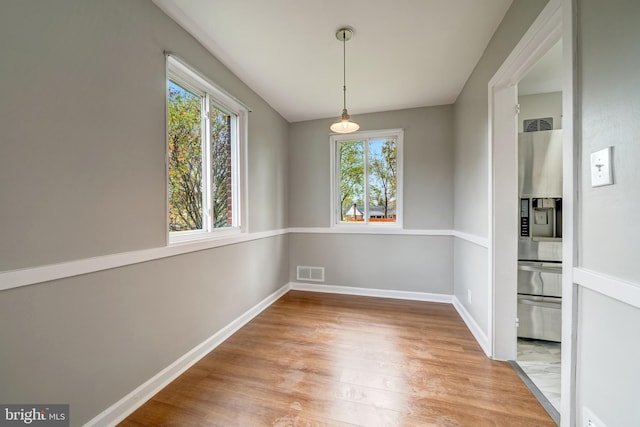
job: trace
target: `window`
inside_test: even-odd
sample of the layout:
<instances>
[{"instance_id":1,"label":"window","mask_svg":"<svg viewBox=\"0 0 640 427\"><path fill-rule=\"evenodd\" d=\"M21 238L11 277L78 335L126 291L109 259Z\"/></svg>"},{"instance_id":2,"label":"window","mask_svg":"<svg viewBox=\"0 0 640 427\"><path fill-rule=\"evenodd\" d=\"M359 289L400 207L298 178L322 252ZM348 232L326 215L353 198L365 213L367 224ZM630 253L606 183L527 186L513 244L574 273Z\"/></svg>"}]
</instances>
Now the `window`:
<instances>
[{"instance_id":1,"label":"window","mask_svg":"<svg viewBox=\"0 0 640 427\"><path fill-rule=\"evenodd\" d=\"M346 224L378 226L382 225L401 226L402 222L402 149L403 131L399 129L381 131L361 132L345 135L331 135L332 169L332 225Z\"/></svg>"},{"instance_id":2,"label":"window","mask_svg":"<svg viewBox=\"0 0 640 427\"><path fill-rule=\"evenodd\" d=\"M241 231L242 221L242 184L240 171L245 144L247 108L211 84L174 57L168 56L167 61L167 131L168 145L167 154L168 176L168 222L169 244L218 236L224 233Z\"/></svg>"}]
</instances>

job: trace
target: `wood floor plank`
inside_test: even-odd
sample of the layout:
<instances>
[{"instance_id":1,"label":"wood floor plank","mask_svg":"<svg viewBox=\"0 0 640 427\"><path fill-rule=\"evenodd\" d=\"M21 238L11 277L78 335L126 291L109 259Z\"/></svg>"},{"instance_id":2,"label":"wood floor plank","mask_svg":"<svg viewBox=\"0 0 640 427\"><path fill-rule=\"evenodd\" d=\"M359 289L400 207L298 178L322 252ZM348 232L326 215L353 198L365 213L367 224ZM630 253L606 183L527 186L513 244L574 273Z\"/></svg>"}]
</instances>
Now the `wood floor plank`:
<instances>
[{"instance_id":1,"label":"wood floor plank","mask_svg":"<svg viewBox=\"0 0 640 427\"><path fill-rule=\"evenodd\" d=\"M237 426L517 426L556 426L553 421L508 364L491 360L486 357L452 306L445 304L290 291L160 392L121 423L125 426L186 425Z\"/></svg>"}]
</instances>

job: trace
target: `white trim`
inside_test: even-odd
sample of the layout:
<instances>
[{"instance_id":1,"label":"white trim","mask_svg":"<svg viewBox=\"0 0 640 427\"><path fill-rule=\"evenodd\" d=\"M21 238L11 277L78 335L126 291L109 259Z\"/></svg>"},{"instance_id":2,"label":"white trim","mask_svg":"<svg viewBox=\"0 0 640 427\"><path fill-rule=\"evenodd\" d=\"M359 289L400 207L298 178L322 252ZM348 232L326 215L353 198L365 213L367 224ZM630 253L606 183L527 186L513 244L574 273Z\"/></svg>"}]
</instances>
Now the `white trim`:
<instances>
[{"instance_id":1,"label":"white trim","mask_svg":"<svg viewBox=\"0 0 640 427\"><path fill-rule=\"evenodd\" d=\"M249 176L248 147L249 135L248 118L250 109L239 111L238 116L239 123L238 124L239 139L240 143L237 147L237 155L239 155L237 176L236 179L239 179L239 189L238 200L234 200L233 209L237 211L232 215L238 215L239 225L241 232L245 233L250 231L249 216L250 209L249 198ZM240 204L237 207L236 203Z\"/></svg>"},{"instance_id":2,"label":"white trim","mask_svg":"<svg viewBox=\"0 0 640 427\"><path fill-rule=\"evenodd\" d=\"M516 327L517 309L516 300L517 288L518 232L517 203L518 197L517 118L515 108L517 101L517 86L512 85L505 87L490 87L489 101L491 105L491 134L489 140L492 167L489 172L492 198L489 204L489 217L491 221L489 260L487 267L489 274L488 308L487 313L491 336L493 358L501 360L515 360L517 351L516 342Z\"/></svg>"},{"instance_id":3,"label":"white trim","mask_svg":"<svg viewBox=\"0 0 640 427\"><path fill-rule=\"evenodd\" d=\"M296 290L312 292L352 295L395 299L442 303L452 303L452 295L446 294L441 294L418 292L365 288L344 286L324 284L315 284L296 282L290 282L288 285L291 290Z\"/></svg>"},{"instance_id":4,"label":"white trim","mask_svg":"<svg viewBox=\"0 0 640 427\"><path fill-rule=\"evenodd\" d=\"M285 294L289 289L290 285L286 284L247 311L200 344L195 347L131 392L89 421L85 426L114 426L123 420L184 372L217 347L246 324Z\"/></svg>"},{"instance_id":5,"label":"white trim","mask_svg":"<svg viewBox=\"0 0 640 427\"><path fill-rule=\"evenodd\" d=\"M452 297L452 303L454 307L484 352L488 357L491 357L491 348L489 340L487 336L480 326L477 323L473 317L454 294Z\"/></svg>"},{"instance_id":6,"label":"white trim","mask_svg":"<svg viewBox=\"0 0 640 427\"><path fill-rule=\"evenodd\" d=\"M0 272L0 291L23 286L95 272L189 253L204 250L278 236L288 233L288 229L282 229L251 233L242 233L233 237L212 239L128 252L101 256L30 268Z\"/></svg>"},{"instance_id":7,"label":"white trim","mask_svg":"<svg viewBox=\"0 0 640 427\"><path fill-rule=\"evenodd\" d=\"M374 228L366 228L342 226L340 227L297 227L289 228L289 233L302 234L361 234L384 235L401 235L424 236L449 236L458 238L485 248L489 247L489 242L488 238L455 230L447 229L405 229L388 227Z\"/></svg>"},{"instance_id":8,"label":"white trim","mask_svg":"<svg viewBox=\"0 0 640 427\"><path fill-rule=\"evenodd\" d=\"M562 36L562 0L550 0L510 54L488 83L490 87L503 87L515 85L526 76L531 69L539 60Z\"/></svg>"},{"instance_id":9,"label":"white trim","mask_svg":"<svg viewBox=\"0 0 640 427\"><path fill-rule=\"evenodd\" d=\"M403 149L404 131L401 127L392 129L386 129L354 132L349 134L330 134L330 226L338 228L345 227L376 228L380 227L385 228L402 228L403 222ZM388 136L396 138L396 166L397 170L396 185L396 219L395 223L387 224L379 224L367 222L369 205L365 199L365 211L363 214L366 222L362 224L343 224L339 223L339 218L338 211L342 207L338 204L339 198L338 190L339 180L339 174L337 160L337 152L336 147L339 142L350 141L366 141L367 145L370 139L380 139ZM368 194L368 150L365 150L364 155L365 194Z\"/></svg>"},{"instance_id":10,"label":"white trim","mask_svg":"<svg viewBox=\"0 0 640 427\"><path fill-rule=\"evenodd\" d=\"M466 241L477 245L484 248L489 248L489 239L485 237L470 234L454 230L453 229L453 236Z\"/></svg>"},{"instance_id":11,"label":"white trim","mask_svg":"<svg viewBox=\"0 0 640 427\"><path fill-rule=\"evenodd\" d=\"M389 228L364 229L360 228L341 228L337 229L328 227L307 228L299 227L295 228L265 231L252 233L237 233L216 236L212 238L167 246L93 257L54 264L0 272L0 291L45 282L97 272L184 254L283 235L290 233L329 234L362 234L385 235L432 236L453 236L487 248L486 238L452 230L409 230Z\"/></svg>"},{"instance_id":12,"label":"white trim","mask_svg":"<svg viewBox=\"0 0 640 427\"><path fill-rule=\"evenodd\" d=\"M578 68L577 53L578 42L576 4L575 0L562 0L563 86L562 100L563 128L563 258L564 271L562 278L562 342L561 365L561 419L560 423L562 427L573 427L577 422L577 358L578 288L574 280L574 267L578 265L579 235L579 194L581 170L580 137L581 121L580 116L581 104L577 73Z\"/></svg>"},{"instance_id":13,"label":"white trim","mask_svg":"<svg viewBox=\"0 0 640 427\"><path fill-rule=\"evenodd\" d=\"M577 264L578 237L579 233L577 219L580 158L577 153L579 149L579 120L578 116L579 106L576 72L576 51L575 0L550 0L549 2L489 83L489 156L488 187L490 248L488 252L488 284L490 288L488 305L490 319L489 338L492 350L495 352L498 340L496 331L497 325L495 312L505 308L496 304L495 269L500 263L495 256L499 249L495 245L496 233L493 222L495 210L493 184L494 163L492 158L495 148L491 139L495 132L493 120L493 94L498 89L517 84L535 62L561 37L563 38L563 117L565 117L563 137L563 180L564 216L563 262L565 266L563 278L562 337L563 352L562 357L561 393L562 397L561 416L561 427L573 427L576 422L576 362L577 288L573 282L574 268Z\"/></svg>"},{"instance_id":14,"label":"white trim","mask_svg":"<svg viewBox=\"0 0 640 427\"><path fill-rule=\"evenodd\" d=\"M237 227L229 227L227 228L221 228L213 229L210 231L200 229L198 230L189 230L177 232L169 232L169 238L168 245L177 245L206 240L228 238L241 235L242 231Z\"/></svg>"},{"instance_id":15,"label":"white trim","mask_svg":"<svg viewBox=\"0 0 640 427\"><path fill-rule=\"evenodd\" d=\"M504 111L512 106L505 106L501 96L506 93L507 88L512 91L517 84L539 60L562 37L562 7L561 0L551 0L545 7L488 83L488 226L489 234L488 269L489 298L487 302L490 328L489 338L494 356L503 359L514 358L516 350L516 330L514 326L507 335L505 322L511 323L511 312L515 326L515 299L512 306L498 303L498 290L506 290L513 287L515 296L515 278L511 279L515 272L515 262L517 258L517 244L502 245L506 242L511 242L510 231L511 223L505 223L505 214L503 207L513 203L509 199L513 195L503 188L496 192L496 185L509 182L518 175L508 176L517 163L517 158L513 159L514 164L497 161L505 155L504 144L512 144L517 142L504 139L507 134L517 135L516 119L513 119L513 129L506 129L506 118L498 121L496 117L496 110ZM501 220L496 221L496 216L502 216ZM516 221L514 209L513 221ZM500 229L495 224L501 224ZM501 104L495 103L502 100Z\"/></svg>"},{"instance_id":16,"label":"white trim","mask_svg":"<svg viewBox=\"0 0 640 427\"><path fill-rule=\"evenodd\" d=\"M169 232L167 227L167 245L180 244L210 238L218 238L224 235L248 231L247 226L244 221L247 217L248 206L245 202L248 182L246 152L248 138L247 131L248 107L213 83L181 59L170 53L166 53L166 81L171 80L188 90L196 92L202 99L201 135L202 151L202 229L179 232ZM210 164L211 148L210 134L211 110L212 106L230 116L231 148L231 161L232 227L224 228L214 228L211 217L212 204L211 199L212 172ZM166 151L167 165L169 156L168 129L168 114L166 121L167 128L166 132L167 138ZM166 178L167 184L167 218L169 209L168 192L169 171L167 166ZM167 112L169 94L167 88Z\"/></svg>"},{"instance_id":17,"label":"white trim","mask_svg":"<svg viewBox=\"0 0 640 427\"><path fill-rule=\"evenodd\" d=\"M189 65L179 56L171 52L165 51L165 55L169 64L170 62L170 67L175 67L178 74L187 79L188 81L191 80L198 85L204 86L207 90L211 92L216 102L220 100L228 108L230 107L235 109L244 110L251 112L252 110L250 107L213 82L198 70ZM195 87L199 90L203 89Z\"/></svg>"},{"instance_id":18,"label":"white trim","mask_svg":"<svg viewBox=\"0 0 640 427\"><path fill-rule=\"evenodd\" d=\"M577 267L573 269L573 279L578 285L619 301L640 309L640 284L631 282L601 273L583 268Z\"/></svg>"},{"instance_id":19,"label":"white trim","mask_svg":"<svg viewBox=\"0 0 640 427\"><path fill-rule=\"evenodd\" d=\"M455 231L446 229L433 229L429 230L413 229L405 229L392 227L376 226L359 227L357 226L345 226L336 227L299 227L289 228L289 233L304 234L361 234L384 235L405 235L428 236L453 236Z\"/></svg>"}]
</instances>

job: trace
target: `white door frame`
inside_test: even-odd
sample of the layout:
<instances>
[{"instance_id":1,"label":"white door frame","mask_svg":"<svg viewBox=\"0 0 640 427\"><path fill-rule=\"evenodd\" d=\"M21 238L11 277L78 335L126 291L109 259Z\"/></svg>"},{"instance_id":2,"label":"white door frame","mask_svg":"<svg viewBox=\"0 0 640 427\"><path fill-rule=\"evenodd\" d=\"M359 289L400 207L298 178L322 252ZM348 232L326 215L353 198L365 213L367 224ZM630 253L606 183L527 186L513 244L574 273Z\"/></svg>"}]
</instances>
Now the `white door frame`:
<instances>
[{"instance_id":1,"label":"white door frame","mask_svg":"<svg viewBox=\"0 0 640 427\"><path fill-rule=\"evenodd\" d=\"M488 165L489 246L488 250L489 316L489 345L494 359L511 360L516 357L517 253L517 185L517 125L514 99L517 94L517 84L558 40L563 39L563 168L563 295L562 318L562 380L561 426L566 427L575 426L575 339L577 300L572 271L576 263L577 212L578 154L574 128L577 122L575 103L575 66L574 51L575 47L574 0L550 0L546 6L489 82L488 87L489 114Z\"/></svg>"}]
</instances>

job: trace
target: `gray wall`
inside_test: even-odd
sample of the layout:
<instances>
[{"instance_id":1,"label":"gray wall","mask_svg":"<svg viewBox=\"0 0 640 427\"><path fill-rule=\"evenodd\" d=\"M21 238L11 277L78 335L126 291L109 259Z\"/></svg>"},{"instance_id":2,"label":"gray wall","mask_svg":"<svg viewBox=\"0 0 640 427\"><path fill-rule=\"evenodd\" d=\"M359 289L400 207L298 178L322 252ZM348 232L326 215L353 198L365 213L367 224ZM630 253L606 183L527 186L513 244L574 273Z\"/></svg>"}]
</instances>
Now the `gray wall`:
<instances>
[{"instance_id":1,"label":"gray wall","mask_svg":"<svg viewBox=\"0 0 640 427\"><path fill-rule=\"evenodd\" d=\"M582 176L580 195L580 266L593 271L618 278L640 287L640 265L638 261L640 230L637 213L640 208L640 173L638 167L640 156L638 112L640 108L640 30L637 19L640 15L640 3L633 0L618 0L604 3L596 0L579 0L577 5L579 46L578 55L578 72L580 76ZM578 335L578 408L580 416L582 407L589 407L607 426L626 425L640 425L640 410L637 403L640 380L638 365L640 349L636 339L640 322L640 310L592 291L582 290L580 294L580 317ZM613 145L614 185L596 188L590 186L589 163L591 152Z\"/></svg>"},{"instance_id":2,"label":"gray wall","mask_svg":"<svg viewBox=\"0 0 640 427\"><path fill-rule=\"evenodd\" d=\"M278 229L288 226L288 123L149 0L83 1L15 1L3 1L0 16L0 192L3 237L0 241L0 271L16 269L164 246L166 229L165 102L165 51L172 51L253 109L249 117L249 214L251 231ZM279 236L0 292L0 401L6 403L70 403L73 426L89 420L256 304L288 281L288 236Z\"/></svg>"},{"instance_id":3,"label":"gray wall","mask_svg":"<svg viewBox=\"0 0 640 427\"><path fill-rule=\"evenodd\" d=\"M454 168L455 200L454 225L457 230L479 236L487 237L488 207L487 181L488 177L488 83L546 4L548 0L514 0L478 63L465 85L454 106L454 118L455 152Z\"/></svg>"},{"instance_id":4,"label":"gray wall","mask_svg":"<svg viewBox=\"0 0 640 427\"><path fill-rule=\"evenodd\" d=\"M562 129L562 92L551 92L547 93L528 95L523 95L518 97L518 102L520 106L520 112L518 116L518 132L523 132L523 121L529 119L553 117L553 129Z\"/></svg>"},{"instance_id":5,"label":"gray wall","mask_svg":"<svg viewBox=\"0 0 640 427\"><path fill-rule=\"evenodd\" d=\"M637 365L640 358L640 342L637 338L640 321L640 310L634 307L607 297L584 288L580 293L579 316L580 332L577 340L578 348L577 372L578 384L578 416L582 417L582 408L587 407L607 426L640 426L640 408L637 403L640 392L640 370ZM576 425L583 426L582 421Z\"/></svg>"},{"instance_id":6,"label":"gray wall","mask_svg":"<svg viewBox=\"0 0 640 427\"><path fill-rule=\"evenodd\" d=\"M454 242L454 265L453 284L454 288L453 293L473 318L484 333L488 335L490 326L488 314L489 314L487 281L488 274L487 263L487 249L474 243L462 239L456 238ZM471 303L469 300L469 291L471 294Z\"/></svg>"},{"instance_id":7,"label":"gray wall","mask_svg":"<svg viewBox=\"0 0 640 427\"><path fill-rule=\"evenodd\" d=\"M456 230L480 237L488 237L488 151L488 83L532 23L546 4L548 0L514 0L454 105L454 198L454 226ZM456 243L454 263L454 293L484 331L488 333L488 310L489 286L487 282L487 249L479 246L471 248L467 242ZM468 290L472 290L472 303L469 305L467 298ZM479 270L477 266L486 266Z\"/></svg>"},{"instance_id":8,"label":"gray wall","mask_svg":"<svg viewBox=\"0 0 640 427\"><path fill-rule=\"evenodd\" d=\"M640 266L638 262L638 251L640 247L640 224L638 220L638 210L640 206L640 169L638 165L640 155L638 110L640 112L640 74L636 71L640 65L640 30L637 19L640 15L640 3L635 1L617 1L605 4L597 1L582 1L578 5L580 47L579 54L579 72L581 77L582 166L581 209L581 265L589 269L602 272L640 284ZM592 188L590 182L590 153L613 145L614 186Z\"/></svg>"},{"instance_id":9,"label":"gray wall","mask_svg":"<svg viewBox=\"0 0 640 427\"><path fill-rule=\"evenodd\" d=\"M235 319L288 281L288 236L276 237L173 257L56 281L3 291L0 295L0 340L3 346L0 355L0 400L4 403L70 403L71 426L82 425L119 400Z\"/></svg>"},{"instance_id":10,"label":"gray wall","mask_svg":"<svg viewBox=\"0 0 640 427\"><path fill-rule=\"evenodd\" d=\"M452 238L448 236L356 235L352 234L296 234L290 235L290 276L292 281L296 281L296 266L318 266L325 267L325 283L332 285L401 291L443 294L452 295Z\"/></svg>"},{"instance_id":11,"label":"gray wall","mask_svg":"<svg viewBox=\"0 0 640 427\"><path fill-rule=\"evenodd\" d=\"M253 109L249 121L249 214L251 231L296 227L329 227L329 119L289 124L148 0L118 0L111 2L5 0L0 15L0 173L0 222L5 225L0 243L0 272L165 245L166 218L164 50L176 53ZM296 265L324 265L331 284L457 295L483 330L488 330L486 248L452 237L355 235L300 233L233 245L0 292L0 402L69 402L74 426L86 422L294 277ZM637 169L640 99L638 25L640 5L635 1L578 0L579 72L581 77L582 161L580 266L638 284L640 279L637 255L640 174ZM454 105L355 116L364 129L405 128L405 229L454 229L481 237L487 237L487 83L547 1L515 0ZM640 415L632 398L638 394L640 348L631 338L640 319L640 310L592 291L580 290L578 341L578 408L589 407L609 425L640 425ZM592 189L588 184L587 167L590 152L614 144L615 186ZM357 248L348 267L342 261L342 248ZM474 304L467 304L467 289L472 291Z\"/></svg>"},{"instance_id":12,"label":"gray wall","mask_svg":"<svg viewBox=\"0 0 640 427\"><path fill-rule=\"evenodd\" d=\"M404 128L404 229L452 229L453 197L453 163L452 130L453 106L437 106L351 116L360 124L362 131L396 128ZM330 227L330 125L336 118L292 123L290 129L289 163L290 167L289 206L290 227Z\"/></svg>"},{"instance_id":13,"label":"gray wall","mask_svg":"<svg viewBox=\"0 0 640 427\"><path fill-rule=\"evenodd\" d=\"M0 223L5 224L0 246L0 271L165 245L166 220L165 149L165 101L164 50L172 51L254 109L249 121L250 221L252 231L287 227L286 162L287 123L174 23L147 1L120 1L111 2L66 1L55 5L38 1L12 1L3 3L1 52L3 56L0 85L3 101L0 105L0 180L11 184L0 186Z\"/></svg>"},{"instance_id":14,"label":"gray wall","mask_svg":"<svg viewBox=\"0 0 640 427\"><path fill-rule=\"evenodd\" d=\"M297 264L326 267L326 283L334 285L452 294L452 243L450 237L428 236L415 236L316 234L302 234L291 235L290 270L291 280L295 281ZM352 116L364 130L404 128L404 229L451 229L453 224L453 185L452 106L438 106ZM334 119L291 123L289 158L290 183L289 190L289 222L291 227L330 227L330 159L329 126ZM345 259L357 250L358 254L345 265Z\"/></svg>"}]
</instances>

